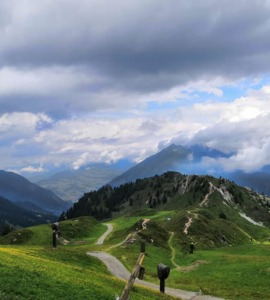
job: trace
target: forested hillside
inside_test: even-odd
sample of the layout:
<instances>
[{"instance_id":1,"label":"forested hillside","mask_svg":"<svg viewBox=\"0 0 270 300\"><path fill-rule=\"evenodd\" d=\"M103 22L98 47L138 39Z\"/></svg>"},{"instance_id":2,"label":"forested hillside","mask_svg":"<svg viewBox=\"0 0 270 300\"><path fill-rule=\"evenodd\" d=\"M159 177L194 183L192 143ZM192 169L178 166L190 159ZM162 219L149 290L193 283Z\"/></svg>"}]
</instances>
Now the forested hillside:
<instances>
[{"instance_id":1,"label":"forested hillside","mask_svg":"<svg viewBox=\"0 0 270 300\"><path fill-rule=\"evenodd\" d=\"M135 183L127 183L115 188L108 185L103 187L97 191L87 193L67 211L62 214L60 220L67 219L85 215L90 215L100 220L105 219L119 215L132 214L139 210L166 210L175 211L176 215L172 222L170 222L170 227L174 232L178 228L183 228L188 222L192 223L192 233L198 240L200 236L205 236L206 233L210 233L208 244L215 237L224 235L229 236L231 241L238 242L244 241L249 237L265 237L269 234L270 218L270 205L269 198L237 185L233 182L222 178L218 179L210 176L189 176L174 172L169 172L162 175L136 181Z\"/></svg>"},{"instance_id":2,"label":"forested hillside","mask_svg":"<svg viewBox=\"0 0 270 300\"><path fill-rule=\"evenodd\" d=\"M20 227L24 227L53 222L57 220L57 216L43 212L36 212L25 209L0 196L0 235L8 233L10 231Z\"/></svg>"}]
</instances>

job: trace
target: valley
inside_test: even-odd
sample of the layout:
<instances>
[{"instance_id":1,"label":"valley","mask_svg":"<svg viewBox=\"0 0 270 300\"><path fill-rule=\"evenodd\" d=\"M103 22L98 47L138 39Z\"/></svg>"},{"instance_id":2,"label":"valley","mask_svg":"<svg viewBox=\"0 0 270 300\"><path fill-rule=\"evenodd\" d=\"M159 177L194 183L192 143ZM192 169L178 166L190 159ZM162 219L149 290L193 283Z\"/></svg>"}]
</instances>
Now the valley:
<instances>
[{"instance_id":1,"label":"valley","mask_svg":"<svg viewBox=\"0 0 270 300\"><path fill-rule=\"evenodd\" d=\"M0 1L0 158L0 300L270 300L270 78L270 0L242 1L153 0L147 1L130 0L102 1L93 0L65 1L24 1Z\"/></svg>"},{"instance_id":2,"label":"valley","mask_svg":"<svg viewBox=\"0 0 270 300\"><path fill-rule=\"evenodd\" d=\"M143 265L145 272L143 281L137 280L132 290L132 299L188 299L199 300L222 299L239 300L268 299L269 292L268 283L270 264L270 222L269 197L240 186L225 178L217 178L210 176L186 175L176 172L166 173L124 184L114 188L106 184L98 190L87 193L60 216L60 235L57 248L52 248L52 232L50 223L14 230L0 238L1 281L0 290L1 299L35 300L40 299L110 299L116 295L121 295L128 275L132 270L137 260L141 241L146 242L146 250ZM158 290L157 266L160 262L170 267L170 275L166 282L167 294L160 294ZM191 243L195 248L191 254Z\"/></svg>"},{"instance_id":3,"label":"valley","mask_svg":"<svg viewBox=\"0 0 270 300\"><path fill-rule=\"evenodd\" d=\"M166 231L171 229L168 223L174 222L178 212L171 210L165 211L142 210L130 215L121 216L110 220L108 224L113 224L103 242L98 239L108 230L106 226L90 217L82 217L60 222L60 229L61 237L70 242L66 245L58 244L57 249L53 249L51 243L51 230L50 225L40 225L19 230L11 233L0 239L1 277L0 291L2 299L85 299L110 299L115 295L121 295L125 283L122 279L118 279L109 272L104 264L94 257L86 254L90 252L99 253L106 253L115 257L131 272L137 259L140 249L139 243L142 239L146 241L146 255L143 265L146 269L144 280L152 284L159 285L156 268L157 264L161 262L171 267L170 277L166 280L166 288L170 288L183 291L183 296L177 299L190 299L196 295L198 299L215 299L214 297L233 300L240 299L268 299L269 292L268 281L270 266L270 242L259 240L248 241L240 245L226 245L204 249L197 243L193 255L188 252L188 248L183 248L177 232ZM163 295L151 289L136 285L132 290L132 299L173 299L168 295ZM140 226L145 219L149 219L145 230ZM185 235L184 230L186 222L178 231ZM192 230L193 222L189 227L187 237ZM20 279L24 273L24 280ZM206 295L212 295L212 297L207 298Z\"/></svg>"}]
</instances>

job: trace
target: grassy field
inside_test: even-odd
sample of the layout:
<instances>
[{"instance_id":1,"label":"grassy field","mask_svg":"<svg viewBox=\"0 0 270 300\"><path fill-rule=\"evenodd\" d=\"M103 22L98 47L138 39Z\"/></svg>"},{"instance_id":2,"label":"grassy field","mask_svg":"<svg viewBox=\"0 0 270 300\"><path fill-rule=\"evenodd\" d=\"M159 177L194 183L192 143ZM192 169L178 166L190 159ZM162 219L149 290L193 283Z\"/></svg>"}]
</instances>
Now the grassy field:
<instances>
[{"instance_id":1,"label":"grassy field","mask_svg":"<svg viewBox=\"0 0 270 300\"><path fill-rule=\"evenodd\" d=\"M51 231L50 226L44 225L21 230L0 240L0 266L1 270L0 275L0 300L45 300L66 299L64 300L97 299L103 300L110 299L114 299L115 294L121 294L126 283L111 276L104 265L96 259L86 255L87 251L95 250L97 246L93 244L99 236L106 230L105 226L97 222L91 218L80 218L76 220L62 222L60 226L62 234L66 239L73 237L70 244L65 246L59 244L55 250L51 245ZM132 291L132 299L173 299L170 297L161 295L147 289L135 286ZM2 245L9 242L18 243L17 245ZM41 245L37 245L39 240ZM20 238L15 241L16 237Z\"/></svg>"},{"instance_id":2,"label":"grassy field","mask_svg":"<svg viewBox=\"0 0 270 300\"><path fill-rule=\"evenodd\" d=\"M106 226L97 221L93 218L89 217L80 217L80 218L61 222L60 231L60 236L64 238L64 239L73 243L79 242L81 239L84 243L93 244L100 235L106 230ZM0 244L27 245L50 245L52 242L52 233L51 224L46 224L48 225L43 225L25 228L17 231L12 232L8 235L0 238Z\"/></svg>"},{"instance_id":3,"label":"grassy field","mask_svg":"<svg viewBox=\"0 0 270 300\"><path fill-rule=\"evenodd\" d=\"M174 268L171 273L170 280L172 286L190 290L196 290L201 289L204 294L218 295L228 299L269 299L270 287L269 289L270 269L270 250L269 246L261 245L244 245L244 246L220 248L221 249L197 251L192 255L179 256L177 262L180 268Z\"/></svg>"},{"instance_id":4,"label":"grassy field","mask_svg":"<svg viewBox=\"0 0 270 300\"><path fill-rule=\"evenodd\" d=\"M124 287L124 282L116 279L110 275L104 266L97 260L90 257L85 254L85 248L71 247L59 247L55 250L49 248L34 246L15 246L9 247L5 246L0 248L0 264L1 268L0 279L0 300L20 300L24 299L31 300L48 300L63 299L67 300L82 299L98 299L102 300L107 299L114 299L114 294L121 294ZM172 299L152 292L146 289L135 287L132 292L132 299Z\"/></svg>"},{"instance_id":5,"label":"grassy field","mask_svg":"<svg viewBox=\"0 0 270 300\"><path fill-rule=\"evenodd\" d=\"M164 263L171 267L171 273L165 285L185 290L197 291L201 290L204 294L213 295L233 300L248 299L269 299L270 291L269 281L270 277L270 245L266 243L260 243L257 241L239 246L230 246L208 250L196 249L192 255L180 248L177 237L173 237L167 241L168 245L163 245L167 242L162 240L163 246L161 247L147 244L144 266L146 268L145 279L158 284L157 274L156 268L158 263ZM133 244L125 244L121 245L116 248L109 248L109 252L120 259L128 269L132 269L137 259L140 248L140 244L138 241ZM121 231L124 232L135 223L143 217L139 215L128 220L123 217L113 220L115 226L117 231L111 234L108 244L114 240L114 234L118 239L121 235ZM152 218L161 221L165 218L172 216L174 212L171 211L167 212L161 212L156 215L145 215L144 218ZM151 227L147 230L151 231Z\"/></svg>"},{"instance_id":6,"label":"grassy field","mask_svg":"<svg viewBox=\"0 0 270 300\"><path fill-rule=\"evenodd\" d=\"M57 249L53 249L51 243L51 230L50 225L43 225L20 230L0 239L0 300L13 300L88 299L114 299L115 294L120 295L126 283L111 276L104 265L96 259L86 255L86 251L106 250L117 257L131 270L134 266L140 251L140 243L138 239L134 244L123 244L113 247L124 240L127 234L136 227L138 222L143 219L151 219L162 225L159 227L154 224L148 227L144 234L150 236L155 236L155 242L146 244L146 255L143 265L146 269L145 279L158 284L156 269L158 263L164 263L171 267L171 273L166 282L166 286L193 291L201 291L206 294L233 300L250 300L257 299L264 300L269 299L270 289L269 285L270 273L270 244L255 242L239 246L216 248L205 250L197 248L192 255L182 249L179 245L178 237L170 232L164 236L164 228L167 221L175 215L174 211L155 212L147 210L142 212L137 212L128 217L120 217L110 221L114 226L114 230L105 241L104 245L96 246L95 242L107 227L90 217L84 217L60 223L61 236L71 242L67 245L58 245ZM131 300L142 299L173 299L136 286L132 289Z\"/></svg>"}]
</instances>

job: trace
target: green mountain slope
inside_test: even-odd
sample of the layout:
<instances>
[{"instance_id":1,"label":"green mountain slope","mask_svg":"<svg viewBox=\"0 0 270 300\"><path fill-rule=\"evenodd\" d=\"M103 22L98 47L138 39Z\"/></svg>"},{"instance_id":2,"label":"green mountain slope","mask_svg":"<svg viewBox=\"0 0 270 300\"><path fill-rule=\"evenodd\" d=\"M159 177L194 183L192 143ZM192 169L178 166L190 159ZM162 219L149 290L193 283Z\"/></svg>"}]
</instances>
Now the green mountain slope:
<instances>
[{"instance_id":1,"label":"green mountain slope","mask_svg":"<svg viewBox=\"0 0 270 300\"><path fill-rule=\"evenodd\" d=\"M217 179L210 176L188 176L173 172L169 172L162 175L136 181L135 183L128 183L115 188L104 186L100 190L87 193L66 212L62 214L61 218L72 218L84 215L92 215L99 219L120 215L131 214L139 210L149 209L155 211L174 211L176 215L165 224L168 231L175 231L180 243L184 245L191 241L195 241L203 247L221 246L225 244L240 244L253 239L268 239L270 225L269 198L255 193L228 180L221 178Z\"/></svg>"},{"instance_id":2,"label":"green mountain slope","mask_svg":"<svg viewBox=\"0 0 270 300\"><path fill-rule=\"evenodd\" d=\"M61 222L60 229L60 236L67 241L72 243L91 236L91 240L88 241L97 239L100 234L104 231L105 226L92 217L81 217L77 219L68 220ZM29 227L20 229L10 233L4 237L0 237L0 244L25 245L42 245L47 246L52 244L52 233L51 224L41 224L43 225ZM60 237L60 244L62 239Z\"/></svg>"}]
</instances>

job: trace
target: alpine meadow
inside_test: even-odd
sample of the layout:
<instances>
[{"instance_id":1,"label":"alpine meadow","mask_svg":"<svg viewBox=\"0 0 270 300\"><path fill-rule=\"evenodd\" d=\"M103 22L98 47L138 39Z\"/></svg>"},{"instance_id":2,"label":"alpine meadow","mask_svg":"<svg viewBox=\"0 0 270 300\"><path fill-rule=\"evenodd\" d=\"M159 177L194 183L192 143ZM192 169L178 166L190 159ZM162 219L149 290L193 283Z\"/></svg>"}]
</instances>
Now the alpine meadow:
<instances>
[{"instance_id":1,"label":"alpine meadow","mask_svg":"<svg viewBox=\"0 0 270 300\"><path fill-rule=\"evenodd\" d=\"M40 0L0 1L0 300L216 300L270 300L270 18L270 0L127 0L70 0L62 1Z\"/></svg>"},{"instance_id":2,"label":"alpine meadow","mask_svg":"<svg viewBox=\"0 0 270 300\"><path fill-rule=\"evenodd\" d=\"M3 299L79 299L111 299L116 295L120 295L126 282L113 276L98 258L86 255L90 252L107 253L119 259L131 273L139 254L141 241L146 242L146 252L143 265L145 269L144 280L155 283L158 287L157 264L162 263L170 267L171 271L165 286L182 291L188 291L194 293L181 299L211 299L209 295L225 299L268 299L269 290L268 285L270 265L269 260L270 251L269 206L269 198L237 185L229 180L207 176L189 176L174 172L168 172L164 174L121 185L114 189L109 186L105 186L98 190L86 194L66 212L62 214L57 249L52 247L51 224L25 228L13 231L1 238L1 295ZM157 290L141 286L138 280L131 292L131 299L170 299L169 293L159 294ZM113 229L105 239L104 243L96 245L98 239L107 229L101 222L104 218L108 218L108 212L111 212L109 223ZM190 253L190 243L195 245L194 253Z\"/></svg>"}]
</instances>

